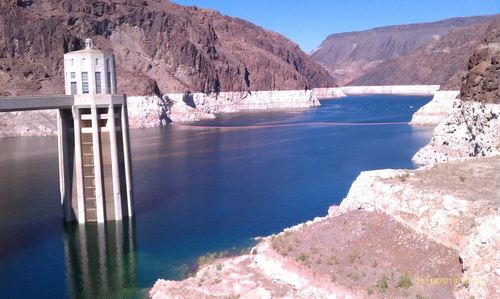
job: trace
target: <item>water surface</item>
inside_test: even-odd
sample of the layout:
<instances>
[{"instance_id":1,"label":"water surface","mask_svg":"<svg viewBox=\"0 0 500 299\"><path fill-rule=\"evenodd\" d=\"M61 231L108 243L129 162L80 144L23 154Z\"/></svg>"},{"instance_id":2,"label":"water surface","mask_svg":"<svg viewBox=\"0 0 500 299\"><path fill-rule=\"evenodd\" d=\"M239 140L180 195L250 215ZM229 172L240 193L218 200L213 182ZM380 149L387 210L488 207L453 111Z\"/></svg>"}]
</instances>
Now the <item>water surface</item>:
<instances>
[{"instance_id":1,"label":"water surface","mask_svg":"<svg viewBox=\"0 0 500 299\"><path fill-rule=\"evenodd\" d=\"M4 138L0 143L0 298L55 298L142 297L158 277L173 279L180 278L199 256L211 251L244 248L253 244L253 238L278 232L286 227L326 214L328 206L339 203L360 171L383 168L413 168L410 158L431 137L431 129L406 125L417 108L429 101L429 96L353 96L338 100L323 101L321 107L294 111L248 113L224 115L217 119L189 125L171 125L164 128L132 131L132 143L136 216L134 220L99 226L62 225L59 198L57 151L57 137Z\"/></svg>"}]
</instances>

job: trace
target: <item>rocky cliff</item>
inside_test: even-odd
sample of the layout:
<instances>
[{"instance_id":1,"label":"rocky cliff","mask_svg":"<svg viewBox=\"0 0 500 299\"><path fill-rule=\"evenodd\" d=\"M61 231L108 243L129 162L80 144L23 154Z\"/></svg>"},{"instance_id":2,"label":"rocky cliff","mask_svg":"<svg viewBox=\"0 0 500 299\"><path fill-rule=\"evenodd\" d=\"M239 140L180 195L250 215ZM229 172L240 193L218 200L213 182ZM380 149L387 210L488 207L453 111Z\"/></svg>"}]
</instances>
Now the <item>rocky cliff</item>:
<instances>
[{"instance_id":1,"label":"rocky cliff","mask_svg":"<svg viewBox=\"0 0 500 299\"><path fill-rule=\"evenodd\" d=\"M327 37L317 49L311 53L312 57L325 66L341 85L351 84L362 85L434 84L440 84L460 66L455 64L458 61L465 65L465 61L472 53L471 47L478 44L484 26L492 20L493 16L485 16L481 17L456 18L430 23L424 23L383 27L364 31L334 34ZM424 67L405 69L403 65L417 64L417 59L424 59L433 60L435 64L429 63L424 64ZM408 57L409 61L400 58L406 57L418 49L422 53ZM364 77L358 81L354 80L372 71L370 75ZM450 31L455 33L448 37ZM417 73L412 75L411 71ZM459 49L455 49L458 45Z\"/></svg>"},{"instance_id":2,"label":"rocky cliff","mask_svg":"<svg viewBox=\"0 0 500 299\"><path fill-rule=\"evenodd\" d=\"M464 101L475 101L485 103L489 103L500 104L500 16L488 28L481 46L470 58L467 67L468 71L461 87L460 98Z\"/></svg>"},{"instance_id":3,"label":"rocky cliff","mask_svg":"<svg viewBox=\"0 0 500 299\"><path fill-rule=\"evenodd\" d=\"M431 142L423 148L412 159L419 164L427 164L463 158L483 156L500 155L500 92L498 87L500 83L500 19L489 26L482 44L470 59L468 65L468 72L462 85L459 97L462 100L455 103L450 115L435 128Z\"/></svg>"},{"instance_id":4,"label":"rocky cliff","mask_svg":"<svg viewBox=\"0 0 500 299\"><path fill-rule=\"evenodd\" d=\"M131 0L113 1L109 0L95 1L44 0L32 1L9 0L0 2L0 30L3 34L0 38L0 93L4 95L63 93L62 59L65 52L81 49L86 37L94 38L96 44L104 49L114 51L117 59L119 91L132 95L186 91L205 92L289 89L303 89L315 87L330 87L336 85L328 73L301 50L297 45L280 35L239 19L225 16L214 11L176 5L168 1L155 0L149 1Z\"/></svg>"}]
</instances>

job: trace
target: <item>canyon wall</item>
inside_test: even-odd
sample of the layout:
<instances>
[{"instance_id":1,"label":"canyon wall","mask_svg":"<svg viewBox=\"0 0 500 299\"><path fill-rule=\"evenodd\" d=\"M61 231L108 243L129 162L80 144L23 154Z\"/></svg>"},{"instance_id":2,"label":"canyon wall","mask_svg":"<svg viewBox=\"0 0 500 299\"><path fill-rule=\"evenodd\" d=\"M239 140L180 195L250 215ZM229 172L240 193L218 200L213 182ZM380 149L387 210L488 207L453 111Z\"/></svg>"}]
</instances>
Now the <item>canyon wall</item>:
<instances>
[{"instance_id":1,"label":"canyon wall","mask_svg":"<svg viewBox=\"0 0 500 299\"><path fill-rule=\"evenodd\" d=\"M493 20L494 16L482 16L480 17L454 18L430 23L422 23L381 27L363 31L339 33L328 36L317 49L312 52L311 56L327 68L340 85L391 85L414 84L441 84L458 69L466 71L466 61L480 41L487 24ZM459 77L458 84L451 89L458 89L461 82Z\"/></svg>"},{"instance_id":2,"label":"canyon wall","mask_svg":"<svg viewBox=\"0 0 500 299\"><path fill-rule=\"evenodd\" d=\"M58 94L63 92L63 54L67 52L82 49L85 38L93 38L95 46L115 53L116 58L118 91L132 95L162 94L168 92L205 92L264 90L288 90L336 86L327 71L301 50L299 46L281 35L240 19L222 15L212 10L181 6L169 1L157 0L146 1L138 0L116 1L50 0L28 1L7 0L0 2L0 30L3 34L0 38L0 95Z\"/></svg>"},{"instance_id":3,"label":"canyon wall","mask_svg":"<svg viewBox=\"0 0 500 299\"><path fill-rule=\"evenodd\" d=\"M456 27L447 34L427 44L417 48L407 55L390 59L381 63L361 76L350 82L349 85L377 85L400 84L440 84L442 89L447 90L459 90L462 78L467 71L467 61L474 51L480 44L489 23L483 23L468 26L464 28Z\"/></svg>"}]
</instances>

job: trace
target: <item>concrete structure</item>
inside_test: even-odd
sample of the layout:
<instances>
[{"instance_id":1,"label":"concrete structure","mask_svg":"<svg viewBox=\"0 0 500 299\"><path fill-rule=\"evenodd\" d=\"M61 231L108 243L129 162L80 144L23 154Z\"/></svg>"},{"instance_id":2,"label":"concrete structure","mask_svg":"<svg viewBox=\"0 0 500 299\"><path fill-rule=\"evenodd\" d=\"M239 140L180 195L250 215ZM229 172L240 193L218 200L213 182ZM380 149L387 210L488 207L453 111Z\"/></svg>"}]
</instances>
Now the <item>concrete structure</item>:
<instances>
[{"instance_id":1,"label":"concrete structure","mask_svg":"<svg viewBox=\"0 0 500 299\"><path fill-rule=\"evenodd\" d=\"M65 221L92 222L102 223L108 220L119 220L133 215L132 195L133 191L126 96L116 94L116 80L113 54L105 53L93 48L92 40L86 39L86 49L65 54L64 59L66 96L0 97L0 112L26 110L58 109L58 144L61 202Z\"/></svg>"},{"instance_id":2,"label":"concrete structure","mask_svg":"<svg viewBox=\"0 0 500 299\"><path fill-rule=\"evenodd\" d=\"M85 40L85 49L68 53L64 55L65 87L65 91L66 95L85 94L116 94L116 81L114 55L110 53L106 53L93 48L93 43L91 39Z\"/></svg>"}]
</instances>

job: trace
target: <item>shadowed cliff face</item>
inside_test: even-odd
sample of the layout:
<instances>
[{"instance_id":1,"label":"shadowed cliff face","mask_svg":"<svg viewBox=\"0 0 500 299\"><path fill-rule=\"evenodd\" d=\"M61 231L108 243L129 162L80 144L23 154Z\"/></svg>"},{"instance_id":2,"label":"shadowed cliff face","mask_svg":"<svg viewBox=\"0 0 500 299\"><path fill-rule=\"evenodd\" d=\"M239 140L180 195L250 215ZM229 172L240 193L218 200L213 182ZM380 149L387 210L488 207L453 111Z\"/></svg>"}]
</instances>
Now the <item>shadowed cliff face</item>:
<instances>
[{"instance_id":1,"label":"shadowed cliff face","mask_svg":"<svg viewBox=\"0 0 500 299\"><path fill-rule=\"evenodd\" d=\"M500 104L500 16L488 28L486 32L485 37L481 46L470 58L467 66L468 72L461 87L460 98L466 101L474 101Z\"/></svg>"},{"instance_id":2,"label":"shadowed cliff face","mask_svg":"<svg viewBox=\"0 0 500 299\"><path fill-rule=\"evenodd\" d=\"M334 81L326 71L309 57L295 44L280 35L263 29L243 20L224 16L213 11L181 6L166 1L154 0L150 1L128 0L77 1L63 0L17 1L1 1L0 30L5 33L0 37L0 90L2 94L63 93L63 76L62 59L65 52L81 49L85 38L90 36L98 47L116 52L119 91L136 95L163 92L183 92L187 90L205 92L252 90L299 89L318 87L335 86Z\"/></svg>"},{"instance_id":3,"label":"shadowed cliff face","mask_svg":"<svg viewBox=\"0 0 500 299\"><path fill-rule=\"evenodd\" d=\"M456 18L430 23L422 23L382 27L364 31L333 34L323 41L319 48L311 54L314 59L327 67L334 78L342 85L349 85L353 83L358 85L397 84L417 84L428 83L421 79L433 80L432 76L426 75L438 70L448 62L454 63L452 54L444 61L440 60L437 67L427 67L417 70L422 73L414 76L406 74L402 68L406 64L416 63L415 59L423 57L427 53L423 53L418 57L412 54L416 51L424 51L428 45L431 51L443 44L441 40L446 38L450 32L480 24L487 24L493 20L492 16ZM460 34L452 36L456 41L448 39L447 44L458 44L461 38ZM472 51L464 56L464 61L471 55ZM480 32L476 32L476 36L480 36ZM466 43L465 47L474 41ZM480 26L474 29L481 30ZM478 37L474 37L477 43ZM439 81L432 84L439 84Z\"/></svg>"}]
</instances>

